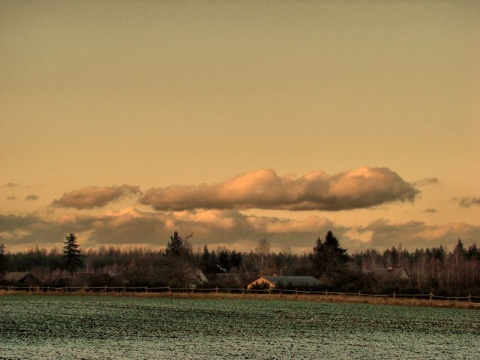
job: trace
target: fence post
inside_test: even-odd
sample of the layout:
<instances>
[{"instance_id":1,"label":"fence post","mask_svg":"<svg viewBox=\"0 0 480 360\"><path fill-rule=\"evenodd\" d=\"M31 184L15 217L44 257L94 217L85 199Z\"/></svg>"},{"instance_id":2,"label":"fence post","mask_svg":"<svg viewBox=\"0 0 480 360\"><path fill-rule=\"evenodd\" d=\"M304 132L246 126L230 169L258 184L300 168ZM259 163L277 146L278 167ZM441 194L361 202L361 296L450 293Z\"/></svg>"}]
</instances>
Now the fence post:
<instances>
[{"instance_id":1,"label":"fence post","mask_svg":"<svg viewBox=\"0 0 480 360\"><path fill-rule=\"evenodd\" d=\"M395 300L395 290L393 293L393 300Z\"/></svg>"},{"instance_id":2,"label":"fence post","mask_svg":"<svg viewBox=\"0 0 480 360\"><path fill-rule=\"evenodd\" d=\"M215 292L217 295L218 291L218 287L215 288Z\"/></svg>"},{"instance_id":3,"label":"fence post","mask_svg":"<svg viewBox=\"0 0 480 360\"><path fill-rule=\"evenodd\" d=\"M468 297L468 302L471 303L471 294L469 294Z\"/></svg>"},{"instance_id":4,"label":"fence post","mask_svg":"<svg viewBox=\"0 0 480 360\"><path fill-rule=\"evenodd\" d=\"M107 285L105 285L105 289L104 292L107 293Z\"/></svg>"},{"instance_id":5,"label":"fence post","mask_svg":"<svg viewBox=\"0 0 480 360\"><path fill-rule=\"evenodd\" d=\"M145 292L148 293L148 286L145 287Z\"/></svg>"},{"instance_id":6,"label":"fence post","mask_svg":"<svg viewBox=\"0 0 480 360\"><path fill-rule=\"evenodd\" d=\"M65 291L67 294L68 290L68 284L65 288Z\"/></svg>"},{"instance_id":7,"label":"fence post","mask_svg":"<svg viewBox=\"0 0 480 360\"><path fill-rule=\"evenodd\" d=\"M432 303L433 296L433 292L430 292L430 303Z\"/></svg>"},{"instance_id":8,"label":"fence post","mask_svg":"<svg viewBox=\"0 0 480 360\"><path fill-rule=\"evenodd\" d=\"M328 289L325 289L325 296L329 295L328 294Z\"/></svg>"}]
</instances>

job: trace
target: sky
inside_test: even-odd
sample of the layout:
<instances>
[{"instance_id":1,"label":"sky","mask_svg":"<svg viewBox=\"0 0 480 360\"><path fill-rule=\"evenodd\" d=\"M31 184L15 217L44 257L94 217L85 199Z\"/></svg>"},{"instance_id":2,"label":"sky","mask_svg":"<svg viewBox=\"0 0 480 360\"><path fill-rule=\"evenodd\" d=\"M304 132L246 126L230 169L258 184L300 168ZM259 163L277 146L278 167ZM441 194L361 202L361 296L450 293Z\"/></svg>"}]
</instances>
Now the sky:
<instances>
[{"instance_id":1,"label":"sky","mask_svg":"<svg viewBox=\"0 0 480 360\"><path fill-rule=\"evenodd\" d=\"M0 4L0 239L11 252L37 248L61 248L67 234L75 233L83 250L105 246L163 248L175 230L188 238L194 248L253 250L261 238L270 241L273 251L309 252L317 239L331 230L350 254L370 248L382 251L393 246L409 250L440 246L452 251L459 238L467 245L480 242L480 1L360 1L142 1L33 1L3 0Z\"/></svg>"}]
</instances>

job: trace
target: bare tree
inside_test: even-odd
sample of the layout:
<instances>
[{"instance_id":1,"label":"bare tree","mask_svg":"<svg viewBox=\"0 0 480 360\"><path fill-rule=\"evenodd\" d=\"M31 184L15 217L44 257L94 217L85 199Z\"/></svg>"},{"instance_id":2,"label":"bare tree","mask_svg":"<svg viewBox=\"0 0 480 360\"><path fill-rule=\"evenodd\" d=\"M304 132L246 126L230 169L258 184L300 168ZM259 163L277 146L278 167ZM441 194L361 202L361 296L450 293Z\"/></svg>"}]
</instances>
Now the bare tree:
<instances>
[{"instance_id":1,"label":"bare tree","mask_svg":"<svg viewBox=\"0 0 480 360\"><path fill-rule=\"evenodd\" d=\"M259 276L263 276L265 271L269 266L269 258L271 250L271 243L265 238L259 240L258 245L257 245L253 254L253 258L255 266L255 270L256 270Z\"/></svg>"}]
</instances>

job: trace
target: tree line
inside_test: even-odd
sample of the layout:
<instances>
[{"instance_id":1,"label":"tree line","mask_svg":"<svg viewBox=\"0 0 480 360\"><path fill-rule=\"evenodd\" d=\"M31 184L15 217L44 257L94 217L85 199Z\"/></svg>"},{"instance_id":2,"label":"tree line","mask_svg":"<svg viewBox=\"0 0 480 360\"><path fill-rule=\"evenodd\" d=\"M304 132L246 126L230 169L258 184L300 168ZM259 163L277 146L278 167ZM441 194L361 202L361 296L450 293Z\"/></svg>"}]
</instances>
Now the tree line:
<instances>
[{"instance_id":1,"label":"tree line","mask_svg":"<svg viewBox=\"0 0 480 360\"><path fill-rule=\"evenodd\" d=\"M295 255L288 248L277 252L272 251L270 241L261 238L255 248L247 252L239 252L223 247L210 250L206 244L201 251L194 251L189 241L190 235L183 237L176 232L170 237L165 249L155 250L141 247L126 249L112 246L82 251L74 233L66 236L62 251L37 248L20 252L7 252L4 244L0 244L0 274L16 271L29 271L39 278L44 284L54 286L81 286L87 283L91 286L146 286L153 287L168 286L177 287L196 286L240 288L258 276L265 275L313 276L321 280L322 288L330 291L357 292L379 294L397 292L410 294L431 292L448 296L480 295L480 252L476 244L466 247L460 238L452 251L447 251L443 246L410 251L394 246L382 252L372 249L349 254L330 230L323 238L317 237L310 252ZM208 279L201 278L199 269ZM402 270L403 277L395 276Z\"/></svg>"}]
</instances>

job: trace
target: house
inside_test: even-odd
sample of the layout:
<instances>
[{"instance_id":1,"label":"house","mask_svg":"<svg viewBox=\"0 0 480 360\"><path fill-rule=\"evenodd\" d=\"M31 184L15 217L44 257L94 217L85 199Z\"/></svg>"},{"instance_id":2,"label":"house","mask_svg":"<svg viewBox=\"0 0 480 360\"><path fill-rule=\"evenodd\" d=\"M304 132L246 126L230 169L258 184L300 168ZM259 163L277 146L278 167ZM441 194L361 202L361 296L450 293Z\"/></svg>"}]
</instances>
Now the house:
<instances>
[{"instance_id":1,"label":"house","mask_svg":"<svg viewBox=\"0 0 480 360\"><path fill-rule=\"evenodd\" d=\"M201 269L197 268L195 270L195 274L196 282L200 284L203 284L208 283L208 279L207 278Z\"/></svg>"},{"instance_id":2,"label":"house","mask_svg":"<svg viewBox=\"0 0 480 360\"><path fill-rule=\"evenodd\" d=\"M404 268L397 268L390 267L386 268L380 268L368 270L361 271L365 274L371 274L380 282L386 284L396 284L409 283L410 279L409 275Z\"/></svg>"},{"instance_id":3,"label":"house","mask_svg":"<svg viewBox=\"0 0 480 360\"><path fill-rule=\"evenodd\" d=\"M78 287L88 287L111 286L119 286L120 282L117 278L112 276L108 274L98 273L75 273L71 279L69 279L69 286Z\"/></svg>"},{"instance_id":4,"label":"house","mask_svg":"<svg viewBox=\"0 0 480 360\"><path fill-rule=\"evenodd\" d=\"M185 274L185 279L187 287L192 288L197 288L197 286L201 286L206 284L207 282L208 284L208 279L200 268L190 268Z\"/></svg>"},{"instance_id":5,"label":"house","mask_svg":"<svg viewBox=\"0 0 480 360\"><path fill-rule=\"evenodd\" d=\"M259 288L273 289L278 288L278 289L309 288L315 288L320 286L322 284L317 279L311 276L260 276L246 285L246 289Z\"/></svg>"},{"instance_id":6,"label":"house","mask_svg":"<svg viewBox=\"0 0 480 360\"><path fill-rule=\"evenodd\" d=\"M214 285L223 288L241 288L244 283L242 280L241 276L237 273L219 273L211 275L211 280Z\"/></svg>"},{"instance_id":7,"label":"house","mask_svg":"<svg viewBox=\"0 0 480 360\"><path fill-rule=\"evenodd\" d=\"M41 285L41 281L36 277L30 273L28 272L9 272L3 277L2 282L15 285L34 286L36 286Z\"/></svg>"}]
</instances>

